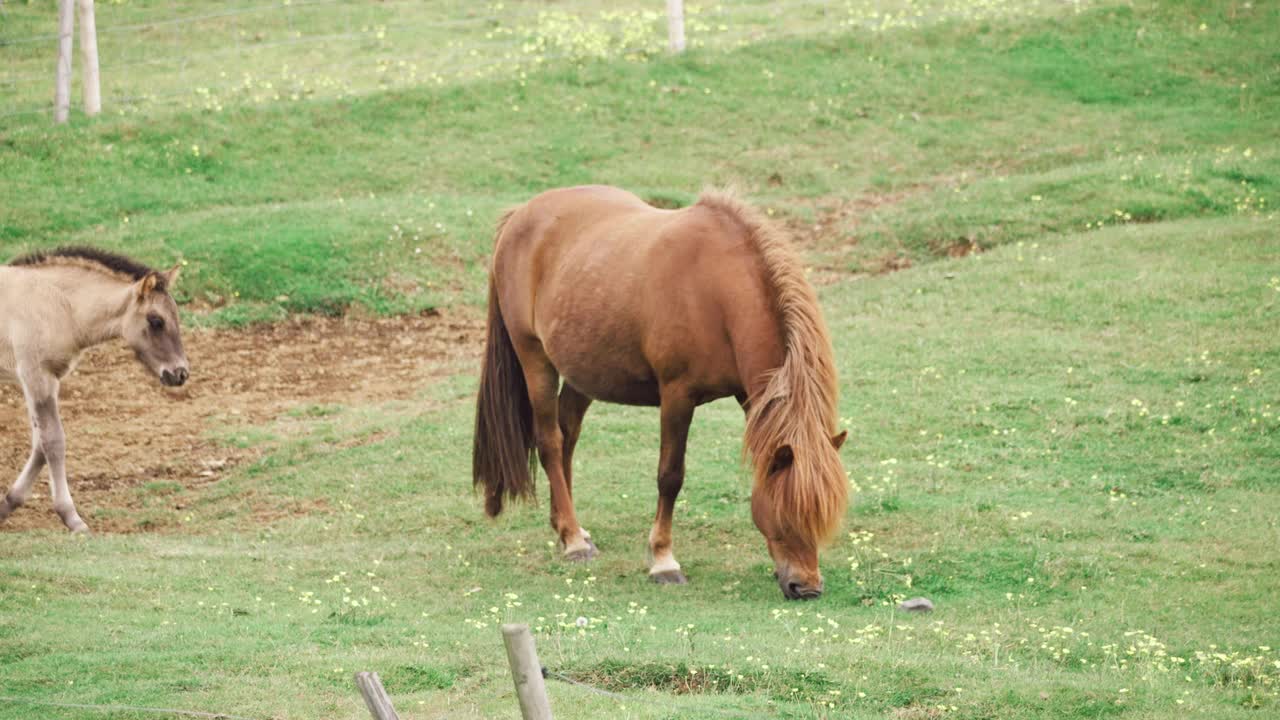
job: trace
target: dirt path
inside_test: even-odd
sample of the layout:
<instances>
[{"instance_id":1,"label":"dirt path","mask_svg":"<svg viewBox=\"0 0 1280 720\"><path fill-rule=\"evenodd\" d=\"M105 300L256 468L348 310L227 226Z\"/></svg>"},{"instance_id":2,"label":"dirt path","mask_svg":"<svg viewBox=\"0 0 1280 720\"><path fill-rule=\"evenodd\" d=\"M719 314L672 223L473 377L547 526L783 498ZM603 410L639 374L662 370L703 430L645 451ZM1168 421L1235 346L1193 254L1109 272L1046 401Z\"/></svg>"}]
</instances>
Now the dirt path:
<instances>
[{"instance_id":1,"label":"dirt path","mask_svg":"<svg viewBox=\"0 0 1280 720\"><path fill-rule=\"evenodd\" d=\"M373 403L408 398L451 371L478 361L482 347L483 319L473 312L453 311L443 314L368 320L305 317L249 330L189 330L183 335L192 370L192 381L177 390L164 388L137 363L123 343L110 343L87 352L61 389L61 412L68 439L68 478L78 508L95 531L126 531L138 528L94 511L126 504L132 487L155 481L168 481L191 487L216 481L230 469L256 456L256 452L222 445L209 438L211 429L266 422L293 407L321 404ZM0 385L0 483L6 491L24 464L29 450L29 426L22 394L16 386ZM46 472L28 503L0 526L0 532L62 527L50 507Z\"/></svg>"},{"instance_id":2,"label":"dirt path","mask_svg":"<svg viewBox=\"0 0 1280 720\"><path fill-rule=\"evenodd\" d=\"M810 281L819 286L831 284L861 275L875 275L893 272L911 267L911 259L899 252L888 250L877 256L855 257L861 223L866 216L882 208L898 204L929 191L934 186L921 184L890 192L870 192L844 199L820 198L809 201L796 201L795 205L809 205L815 218L809 222L802 221L794 214L783 220L798 249L806 255Z\"/></svg>"}]
</instances>

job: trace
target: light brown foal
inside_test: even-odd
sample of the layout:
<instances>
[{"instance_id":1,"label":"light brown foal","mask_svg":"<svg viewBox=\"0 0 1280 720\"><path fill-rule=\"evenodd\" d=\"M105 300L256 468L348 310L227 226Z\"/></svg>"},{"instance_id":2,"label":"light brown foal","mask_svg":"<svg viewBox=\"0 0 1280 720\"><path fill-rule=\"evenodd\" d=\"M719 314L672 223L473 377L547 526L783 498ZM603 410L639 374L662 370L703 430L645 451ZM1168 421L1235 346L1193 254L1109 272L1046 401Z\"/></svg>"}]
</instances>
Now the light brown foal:
<instances>
[{"instance_id":1,"label":"light brown foal","mask_svg":"<svg viewBox=\"0 0 1280 720\"><path fill-rule=\"evenodd\" d=\"M534 450L550 482L551 520L568 559L589 560L598 550L577 519L572 500L572 459L583 417L593 400L660 407L661 425L657 511L648 542L651 579L667 584L687 581L672 551L672 513L683 482L687 434L696 406L722 397L735 396L748 412L744 449L755 467L752 514L767 543L783 593L790 598L815 598L823 589L817 549L836 530L846 505L847 479L837 453L845 433L836 434L836 380L829 337L814 294L782 237L757 213L727 194L708 191L690 208L674 211L655 209L632 194L612 187L588 186L549 191L506 213L497 231L490 283L488 340L479 396L473 455L474 482L485 491L487 514L498 515L505 497L530 496Z\"/></svg>"},{"instance_id":2,"label":"light brown foal","mask_svg":"<svg viewBox=\"0 0 1280 720\"><path fill-rule=\"evenodd\" d=\"M179 268L160 273L125 257L92 248L75 247L32 253L0 267L0 381L16 382L22 388L29 410L32 446L28 462L0 504L0 523L26 501L39 474L48 465L54 510L69 530L83 533L89 528L77 512L67 483L65 463L65 436L58 410L59 385L85 349L114 338L123 338L143 364L167 385L183 385L190 371L182 345L176 305L169 291L177 280Z\"/></svg>"}]
</instances>

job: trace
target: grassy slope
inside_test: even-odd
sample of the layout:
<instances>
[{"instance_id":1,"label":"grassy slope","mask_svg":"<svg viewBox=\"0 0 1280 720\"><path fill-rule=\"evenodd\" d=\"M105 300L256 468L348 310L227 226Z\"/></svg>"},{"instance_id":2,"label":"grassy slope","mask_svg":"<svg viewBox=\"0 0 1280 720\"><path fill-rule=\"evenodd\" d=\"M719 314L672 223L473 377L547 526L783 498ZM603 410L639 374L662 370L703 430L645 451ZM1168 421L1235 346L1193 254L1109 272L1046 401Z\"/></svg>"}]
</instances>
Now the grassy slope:
<instances>
[{"instance_id":1,"label":"grassy slope","mask_svg":"<svg viewBox=\"0 0 1280 720\"><path fill-rule=\"evenodd\" d=\"M745 506L748 490L737 467L740 412L720 403L698 413L676 545L693 585L655 588L643 578L643 543L652 509L656 419L651 411L593 408L580 452L580 513L606 553L591 567L564 567L549 547L543 506L486 524L466 489L472 379L463 377L421 399L442 409L350 408L261 430L284 439L264 462L182 504L194 507L179 533L97 538L7 534L0 555L0 670L6 693L36 698L195 707L274 717L363 717L349 673L377 668L408 717L514 716L496 620L533 621L546 664L632 695L626 705L553 683L553 702L562 717L700 717L699 707L787 717L931 717L944 704L952 717L1165 717L1192 709L1210 717L1253 717L1276 709L1275 649L1277 416L1274 206L1279 169L1271 121L1278 111L1275 7L1216 10L1194 3L1096 10L1063 20L1022 21L750 46L731 55L591 66L449 88L202 115L113 119L53 131L34 124L0 129L0 255L69 239L115 245L157 262L187 257L189 297L223 307L218 323L364 303L378 311L478 299L489 222L498 208L549 185L602 180L680 199L706 181L739 180L762 201L795 218L827 219L820 207L868 192L912 195L836 232L859 240L816 246L813 258L857 270L889 252L926 260L959 241L1004 249L823 290L844 381L842 409L855 438L845 454L858 494L843 539L823 557L830 592L820 604L782 604ZM940 603L934 617L897 618L885 603L918 592ZM700 675L736 692L673 697L642 688L694 682ZM373 445L338 449L374 427L392 433ZM312 511L263 526L250 512ZM30 717L30 709L0 705L0 717ZM1200 664L1196 651L1241 654Z\"/></svg>"},{"instance_id":2,"label":"grassy slope","mask_svg":"<svg viewBox=\"0 0 1280 720\"><path fill-rule=\"evenodd\" d=\"M409 89L348 99L151 118L112 118L55 130L33 122L0 135L0 188L9 198L0 217L0 253L74 240L128 248L158 262L188 259L185 291L232 321L289 311L337 311L356 301L383 312L479 298L489 226L498 209L549 186L602 181L687 200L704 183L734 182L798 220L825 219L796 200L908 191L908 202L880 210L856 227L838 218L826 260L856 270L889 252L919 261L961 243L986 247L1098 223L1264 212L1280 201L1280 158L1272 141L1280 100L1274 28L1280 25L1276 7L1228 12L1183 3L1157 9L1103 8L1062 19L948 24L916 31L845 35L751 46L728 55L709 53L649 62L593 64L459 86Z\"/></svg>"}]
</instances>

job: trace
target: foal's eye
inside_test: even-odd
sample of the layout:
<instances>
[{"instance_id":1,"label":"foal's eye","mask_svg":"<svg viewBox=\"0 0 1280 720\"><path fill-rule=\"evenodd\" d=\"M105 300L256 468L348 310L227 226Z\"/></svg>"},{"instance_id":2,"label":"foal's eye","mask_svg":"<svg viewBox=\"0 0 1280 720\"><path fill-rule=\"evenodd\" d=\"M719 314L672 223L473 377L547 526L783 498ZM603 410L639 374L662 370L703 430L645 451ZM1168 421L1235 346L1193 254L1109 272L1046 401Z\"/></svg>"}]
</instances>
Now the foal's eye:
<instances>
[{"instance_id":1,"label":"foal's eye","mask_svg":"<svg viewBox=\"0 0 1280 720\"><path fill-rule=\"evenodd\" d=\"M164 319L157 314L148 314L147 319L149 326L152 330L162 330L164 327Z\"/></svg>"}]
</instances>

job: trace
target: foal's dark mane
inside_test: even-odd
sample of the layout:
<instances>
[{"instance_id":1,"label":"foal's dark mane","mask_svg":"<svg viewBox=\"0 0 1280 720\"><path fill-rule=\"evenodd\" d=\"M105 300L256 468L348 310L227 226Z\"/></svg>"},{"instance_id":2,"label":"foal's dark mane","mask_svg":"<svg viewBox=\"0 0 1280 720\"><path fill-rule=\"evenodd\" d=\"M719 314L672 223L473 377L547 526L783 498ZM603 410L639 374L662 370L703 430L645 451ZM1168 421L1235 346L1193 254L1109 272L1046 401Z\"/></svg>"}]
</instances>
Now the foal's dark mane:
<instances>
[{"instance_id":1,"label":"foal's dark mane","mask_svg":"<svg viewBox=\"0 0 1280 720\"><path fill-rule=\"evenodd\" d=\"M8 265L33 267L48 266L78 266L127 278L132 281L138 281L156 272L154 269L125 256L100 249L86 246L65 246L48 250L38 250L11 260ZM164 290L163 275L157 275L157 289Z\"/></svg>"}]
</instances>

